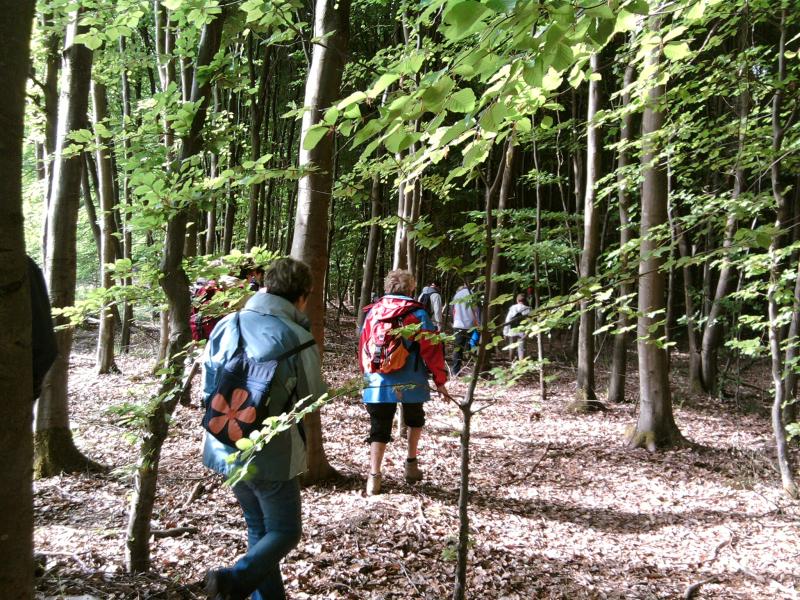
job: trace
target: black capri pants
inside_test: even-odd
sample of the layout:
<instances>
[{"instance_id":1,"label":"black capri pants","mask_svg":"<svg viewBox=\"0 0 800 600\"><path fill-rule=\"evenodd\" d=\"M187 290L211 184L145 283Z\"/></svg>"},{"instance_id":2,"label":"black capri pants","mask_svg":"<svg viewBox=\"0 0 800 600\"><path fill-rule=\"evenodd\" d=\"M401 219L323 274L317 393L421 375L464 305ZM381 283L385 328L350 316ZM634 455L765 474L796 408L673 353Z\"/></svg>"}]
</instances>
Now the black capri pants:
<instances>
[{"instance_id":1,"label":"black capri pants","mask_svg":"<svg viewBox=\"0 0 800 600\"><path fill-rule=\"evenodd\" d=\"M397 407L397 403L366 403L365 406L367 411L370 416L370 433L367 439L369 443L375 442L388 443L391 439L391 431L392 423ZM415 428L424 426L425 418L423 403L402 403L404 422L406 426Z\"/></svg>"}]
</instances>

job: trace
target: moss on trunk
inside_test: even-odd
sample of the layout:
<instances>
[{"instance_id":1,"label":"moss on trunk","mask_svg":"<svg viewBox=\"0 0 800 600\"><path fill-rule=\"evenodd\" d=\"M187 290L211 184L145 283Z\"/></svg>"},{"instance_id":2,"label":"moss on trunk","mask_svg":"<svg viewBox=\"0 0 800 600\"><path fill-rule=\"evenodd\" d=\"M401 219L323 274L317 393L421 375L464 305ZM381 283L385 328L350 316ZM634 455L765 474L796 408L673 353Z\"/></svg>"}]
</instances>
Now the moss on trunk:
<instances>
[{"instance_id":1,"label":"moss on trunk","mask_svg":"<svg viewBox=\"0 0 800 600\"><path fill-rule=\"evenodd\" d=\"M36 432L34 440L34 477L38 479L49 477L65 473L84 471L102 472L108 469L104 466L91 460L80 452L74 444L70 430L66 428L57 428Z\"/></svg>"}]
</instances>

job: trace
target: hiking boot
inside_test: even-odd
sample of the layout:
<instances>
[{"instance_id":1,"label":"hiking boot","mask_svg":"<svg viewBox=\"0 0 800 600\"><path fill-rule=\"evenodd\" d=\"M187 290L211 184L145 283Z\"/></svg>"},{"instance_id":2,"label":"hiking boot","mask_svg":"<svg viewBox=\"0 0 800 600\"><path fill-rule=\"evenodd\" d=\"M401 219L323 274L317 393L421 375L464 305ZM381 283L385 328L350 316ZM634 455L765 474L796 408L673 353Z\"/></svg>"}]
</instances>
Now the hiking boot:
<instances>
[{"instance_id":1,"label":"hiking boot","mask_svg":"<svg viewBox=\"0 0 800 600\"><path fill-rule=\"evenodd\" d=\"M381 485L382 477L380 473L378 474L370 474L368 478L366 489L366 495L371 496L379 494L381 490Z\"/></svg>"},{"instance_id":2,"label":"hiking boot","mask_svg":"<svg viewBox=\"0 0 800 600\"><path fill-rule=\"evenodd\" d=\"M408 483L415 483L421 481L423 478L423 472L419 469L418 463L416 459L411 461L407 460L405 464L405 478Z\"/></svg>"},{"instance_id":3,"label":"hiking boot","mask_svg":"<svg viewBox=\"0 0 800 600\"><path fill-rule=\"evenodd\" d=\"M224 576L221 570L211 570L206 573L204 580L204 590L207 600L235 600L237 597L233 595L228 588L229 584L225 581Z\"/></svg>"}]
</instances>

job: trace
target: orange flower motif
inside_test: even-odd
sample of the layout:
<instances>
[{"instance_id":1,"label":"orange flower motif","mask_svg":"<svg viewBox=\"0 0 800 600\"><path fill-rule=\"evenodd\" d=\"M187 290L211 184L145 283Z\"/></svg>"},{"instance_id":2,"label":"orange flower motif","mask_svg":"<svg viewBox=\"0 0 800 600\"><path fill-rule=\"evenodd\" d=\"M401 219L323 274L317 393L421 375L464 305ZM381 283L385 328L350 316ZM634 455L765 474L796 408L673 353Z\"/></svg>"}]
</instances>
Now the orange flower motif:
<instances>
[{"instance_id":1,"label":"orange flower motif","mask_svg":"<svg viewBox=\"0 0 800 600\"><path fill-rule=\"evenodd\" d=\"M212 400L211 407L222 415L211 418L209 422L209 429L213 434L218 434L228 425L228 437L235 442L243 437L243 431L238 423L254 423L256 416L256 411L254 407L248 407L243 410L240 410L243 404L247 401L249 394L245 389L237 388L232 391L230 405L222 394L216 394Z\"/></svg>"}]
</instances>

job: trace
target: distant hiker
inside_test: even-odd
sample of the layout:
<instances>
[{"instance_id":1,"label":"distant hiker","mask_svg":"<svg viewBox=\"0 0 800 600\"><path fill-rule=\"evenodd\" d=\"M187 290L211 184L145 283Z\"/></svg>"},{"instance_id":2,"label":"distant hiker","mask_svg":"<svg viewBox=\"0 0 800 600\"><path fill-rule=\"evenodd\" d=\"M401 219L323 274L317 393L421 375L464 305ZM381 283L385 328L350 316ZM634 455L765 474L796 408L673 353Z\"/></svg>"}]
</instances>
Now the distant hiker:
<instances>
[{"instance_id":1,"label":"distant hiker","mask_svg":"<svg viewBox=\"0 0 800 600\"><path fill-rule=\"evenodd\" d=\"M443 306L442 297L436 282L432 282L423 288L418 300L423 306L428 313L435 327L438 331L442 331L443 327Z\"/></svg>"},{"instance_id":2,"label":"distant hiker","mask_svg":"<svg viewBox=\"0 0 800 600\"><path fill-rule=\"evenodd\" d=\"M52 320L50 303L47 288L42 272L36 263L31 258L27 256L32 326L31 348L32 356L32 363L33 399L38 398L41 392L41 386L46 375L56 358L58 351Z\"/></svg>"},{"instance_id":3,"label":"distant hiker","mask_svg":"<svg viewBox=\"0 0 800 600\"><path fill-rule=\"evenodd\" d=\"M467 285L462 285L457 291L450 302L452 311L453 325L455 335L453 356L451 364L451 370L454 376L458 375L462 367L463 355L469 344L474 328L479 327L479 313L471 291Z\"/></svg>"},{"instance_id":4,"label":"distant hiker","mask_svg":"<svg viewBox=\"0 0 800 600\"><path fill-rule=\"evenodd\" d=\"M248 477L234 486L232 490L242 509L248 530L248 552L231 567L208 571L206 578L206 597L215 600L243 600L251 596L255 600L269 600L286 598L279 563L298 543L301 535L301 498L298 478L306 469L305 447L299 427L291 427L271 440L254 457ZM312 285L311 270L305 263L284 257L272 263L264 275L265 293L253 294L242 311L225 317L212 332L207 346L204 367L204 396L206 404L212 400L223 368L241 345L249 358L261 361L275 358L312 340L309 319L303 314ZM276 416L286 411L295 400L310 397L315 400L327 391L322 377L318 350L313 346L278 362L269 395L269 416ZM228 463L228 457L237 450L206 433L203 452L203 464L227 477L236 465ZM227 418L227 428L236 427L235 419L238 414L233 406L221 416Z\"/></svg>"},{"instance_id":5,"label":"distant hiker","mask_svg":"<svg viewBox=\"0 0 800 600\"><path fill-rule=\"evenodd\" d=\"M525 355L525 332L518 329L524 318L530 314L531 309L526 303L526 294L521 293L516 296L516 303L510 307L505 319L503 333L508 340L509 346L509 360L513 360L514 343L516 346L517 356L519 360L523 359Z\"/></svg>"},{"instance_id":6,"label":"distant hiker","mask_svg":"<svg viewBox=\"0 0 800 600\"><path fill-rule=\"evenodd\" d=\"M385 295L376 303L364 308L367 313L359 342L359 363L364 376L363 402L370 417L370 470L366 491L369 496L377 494L381 491L382 475L381 467L386 445L391 439L391 429L398 402L402 404L404 421L407 427L407 458L405 464L405 478L410 484L422 480L423 476L417 461L417 448L425 421L423 403L430 400L428 377L429 372L440 394L447 396L443 343L429 338L436 330L429 316L420 303L412 299L416 285L413 274L404 270L393 270L385 278ZM391 331L400 327L410 327L405 336Z\"/></svg>"},{"instance_id":7,"label":"distant hiker","mask_svg":"<svg viewBox=\"0 0 800 600\"><path fill-rule=\"evenodd\" d=\"M241 269L238 277L246 286L249 291L256 292L263 286L264 274L265 272L263 267L250 263L246 263Z\"/></svg>"}]
</instances>

